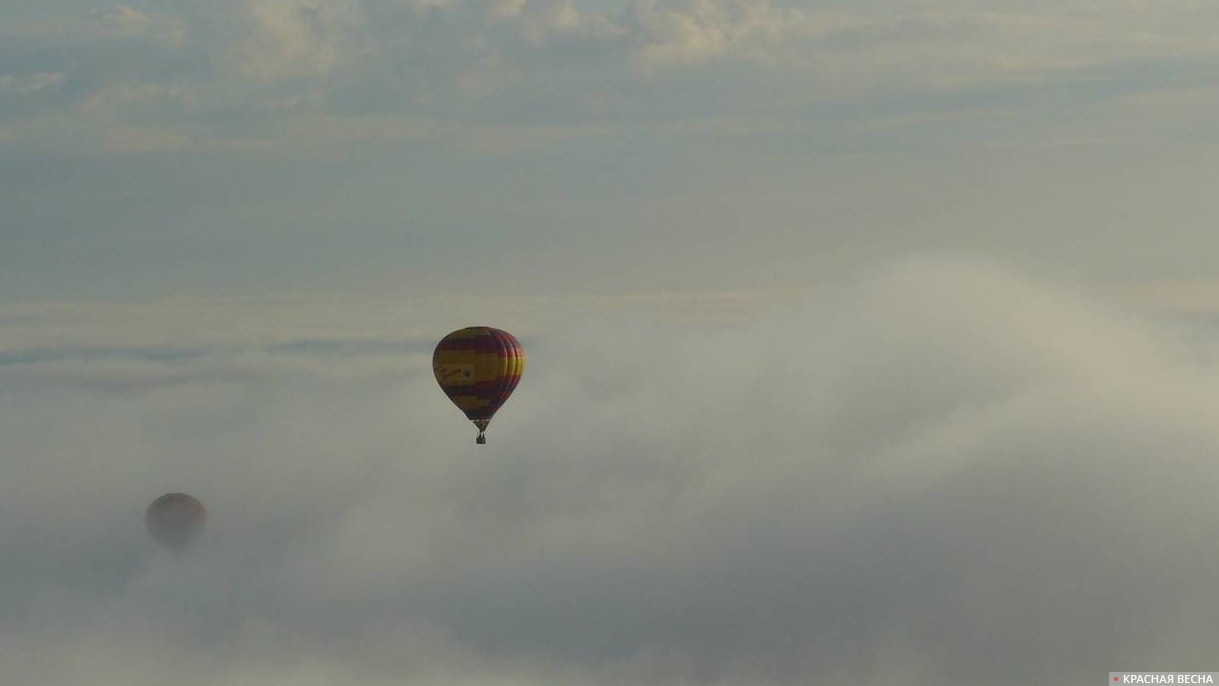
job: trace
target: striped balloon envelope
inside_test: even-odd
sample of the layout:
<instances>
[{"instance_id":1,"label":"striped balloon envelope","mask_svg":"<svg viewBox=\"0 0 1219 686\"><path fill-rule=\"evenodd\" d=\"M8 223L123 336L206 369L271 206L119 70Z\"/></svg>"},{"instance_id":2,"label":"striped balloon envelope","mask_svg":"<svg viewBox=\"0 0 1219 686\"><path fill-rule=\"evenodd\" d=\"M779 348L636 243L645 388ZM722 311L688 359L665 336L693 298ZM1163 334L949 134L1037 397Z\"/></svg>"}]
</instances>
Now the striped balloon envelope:
<instances>
[{"instance_id":1,"label":"striped balloon envelope","mask_svg":"<svg viewBox=\"0 0 1219 686\"><path fill-rule=\"evenodd\" d=\"M433 357L434 374L442 390L479 430L476 444L486 444L485 431L492 418L512 393L518 384L526 363L524 352L518 340L507 331L485 326L475 326L457 330L444 337L436 346Z\"/></svg>"}]
</instances>

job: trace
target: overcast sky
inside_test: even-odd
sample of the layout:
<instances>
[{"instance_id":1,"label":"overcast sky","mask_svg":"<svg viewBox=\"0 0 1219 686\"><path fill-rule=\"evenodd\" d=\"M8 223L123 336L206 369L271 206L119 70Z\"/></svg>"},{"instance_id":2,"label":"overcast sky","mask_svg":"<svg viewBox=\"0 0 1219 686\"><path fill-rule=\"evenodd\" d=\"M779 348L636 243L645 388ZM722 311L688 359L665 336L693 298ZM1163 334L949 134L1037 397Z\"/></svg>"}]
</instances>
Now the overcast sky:
<instances>
[{"instance_id":1,"label":"overcast sky","mask_svg":"<svg viewBox=\"0 0 1219 686\"><path fill-rule=\"evenodd\" d=\"M307 291L518 294L755 288L806 283L917 249L978 250L1114 281L1208 279L1219 236L1214 230L1219 6L1205 0L1067 0L977 3L960 0L813 2L750 0L135 0L128 4L2 0L0 60L0 299L156 299L166 294L241 295Z\"/></svg>"},{"instance_id":2,"label":"overcast sky","mask_svg":"<svg viewBox=\"0 0 1219 686\"><path fill-rule=\"evenodd\" d=\"M1216 671L1219 558L1219 363L1216 198L1219 164L1219 4L1212 0L828 1L734 0L141 0L125 4L0 0L0 540L0 681L21 686L260 685L714 686L1091 684L1117 670ZM430 352L443 334L470 323L500 326L520 336L530 360L521 385L491 426L486 447L432 379ZM210 508L206 537L180 560L157 552L143 527L143 507L167 491L188 491Z\"/></svg>"}]
</instances>

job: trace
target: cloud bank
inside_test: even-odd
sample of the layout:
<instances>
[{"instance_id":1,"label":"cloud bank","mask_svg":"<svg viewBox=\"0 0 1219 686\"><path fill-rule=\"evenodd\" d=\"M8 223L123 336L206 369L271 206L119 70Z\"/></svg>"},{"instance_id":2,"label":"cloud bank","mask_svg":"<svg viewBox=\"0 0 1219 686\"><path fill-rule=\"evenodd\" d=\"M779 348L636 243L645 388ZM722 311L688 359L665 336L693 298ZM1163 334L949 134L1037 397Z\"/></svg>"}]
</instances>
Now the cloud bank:
<instances>
[{"instance_id":1,"label":"cloud bank","mask_svg":"<svg viewBox=\"0 0 1219 686\"><path fill-rule=\"evenodd\" d=\"M1014 125L1027 136L1041 126L1079 136L1080 118L1119 140L1136 139L1132 116L1164 121L1167 98L1181 103L1180 111L1213 102L1214 32L1219 16L1213 7L1185 0L1117 5L1078 0L997 9L954 0L809 5L775 0L638 0L592 5L566 0L456 1L426 0L224 0L207 4L165 0L139 9L121 3L105 11L18 16L0 35L11 44L3 50L16 70L2 75L11 104L0 106L0 143L63 150L63 136L75 133L75 150L119 152L294 149L307 139L322 144L347 141L363 123L391 119L399 141L417 139L419 128L441 121L476 132L485 127L542 128L563 139L617 130L650 130L735 120L737 133L769 127L788 132L809 131L812 113L821 126L858 126L862 110L873 127L900 117L982 117L998 126ZM122 109L112 119L97 119L82 103L98 96L121 101ZM59 97L36 97L48 74L77 85ZM129 97L147 88L183 91L184 101ZM4 109L24 114L4 123ZM428 139L451 138L433 129Z\"/></svg>"},{"instance_id":2,"label":"cloud bank","mask_svg":"<svg viewBox=\"0 0 1219 686\"><path fill-rule=\"evenodd\" d=\"M0 499L4 581L0 588L0 657L13 683L384 684L933 684L1090 683L1109 669L1204 671L1216 641L1214 593L1219 378L1212 363L1215 338L1197 339L1071 284L959 258L917 258L730 322L680 322L628 310L534 325L525 380L477 448L473 430L433 385L426 346L353 347L344 355L308 345L257 352L204 344L199 355L28 359L0 364ZM181 560L154 552L140 521L144 505L171 489L199 496L212 512L205 540ZM510 308L495 324L513 328ZM99 373L127 383L96 384Z\"/></svg>"}]
</instances>

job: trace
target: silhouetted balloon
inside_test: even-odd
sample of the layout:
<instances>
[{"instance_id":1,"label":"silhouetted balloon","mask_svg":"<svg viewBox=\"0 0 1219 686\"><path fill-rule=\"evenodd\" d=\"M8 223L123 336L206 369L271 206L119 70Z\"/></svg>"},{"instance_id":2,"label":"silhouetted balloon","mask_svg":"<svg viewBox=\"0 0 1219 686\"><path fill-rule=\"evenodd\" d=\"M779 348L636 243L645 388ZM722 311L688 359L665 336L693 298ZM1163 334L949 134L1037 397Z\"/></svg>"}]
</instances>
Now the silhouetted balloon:
<instances>
[{"instance_id":1,"label":"silhouetted balloon","mask_svg":"<svg viewBox=\"0 0 1219 686\"><path fill-rule=\"evenodd\" d=\"M475 443L482 444L486 442L484 433L493 416L509 397L518 384L525 366L525 355L520 343L513 335L501 330L484 326L474 326L454 331L441 340L434 351L433 364L435 377L444 392L480 430Z\"/></svg>"},{"instance_id":2,"label":"silhouetted balloon","mask_svg":"<svg viewBox=\"0 0 1219 686\"><path fill-rule=\"evenodd\" d=\"M180 552L187 549L203 528L207 515L206 509L200 501L184 493L170 493L161 496L151 503L145 512L145 520L149 533L156 542L176 552Z\"/></svg>"}]
</instances>

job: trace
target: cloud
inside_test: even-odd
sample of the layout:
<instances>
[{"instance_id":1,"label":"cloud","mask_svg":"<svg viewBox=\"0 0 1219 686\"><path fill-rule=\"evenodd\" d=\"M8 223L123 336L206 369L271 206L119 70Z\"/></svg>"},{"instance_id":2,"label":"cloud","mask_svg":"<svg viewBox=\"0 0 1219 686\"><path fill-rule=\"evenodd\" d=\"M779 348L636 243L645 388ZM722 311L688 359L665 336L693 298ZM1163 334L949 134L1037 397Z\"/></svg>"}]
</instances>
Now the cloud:
<instances>
[{"instance_id":1,"label":"cloud","mask_svg":"<svg viewBox=\"0 0 1219 686\"><path fill-rule=\"evenodd\" d=\"M211 10L234 24L238 36L235 41L222 48L221 62L236 75L261 80L271 80L299 77L323 78L337 68L343 60L351 58L361 50L361 43L368 38L363 33L364 18L360 3L353 0L241 0L221 4Z\"/></svg>"},{"instance_id":2,"label":"cloud","mask_svg":"<svg viewBox=\"0 0 1219 686\"><path fill-rule=\"evenodd\" d=\"M1197 339L1083 288L967 258L913 258L730 322L675 323L652 309L607 311L576 319L498 304L478 316L530 333L526 378L491 427L488 446L474 447L473 430L433 385L424 336L416 349L359 344L380 329L445 331L445 309L411 307L390 318L327 303L298 321L223 307L199 324L198 354L156 359L158 347L127 357L95 354L0 364L0 429L7 438L0 470L0 544L9 563L0 592L0 648L18 683L160 684L171 677L196 683L451 683L932 684L1089 683L1105 664L1176 670L1208 659L1215 641L1213 593L1217 417L1215 337ZM146 502L170 489L192 492L212 511L205 540L185 559L162 559L146 542L139 517ZM34 342L66 329L158 343L144 323L74 320L44 306L5 315ZM284 342L319 327L354 334L342 356L328 342L240 351L218 345L228 330L258 341L253 326ZM99 372L133 380L157 366L178 375L174 384L95 385L81 381ZM359 374L329 374L331 367L359 362Z\"/></svg>"},{"instance_id":3,"label":"cloud","mask_svg":"<svg viewBox=\"0 0 1219 686\"><path fill-rule=\"evenodd\" d=\"M86 16L43 16L15 21L1 31L12 43L10 59L29 64L24 73L62 73L86 96L113 88L161 87L197 90L210 105L186 132L172 111L147 109L139 126L97 126L59 100L43 102L23 120L0 129L0 140L53 145L78 131L70 149L137 152L296 149L291 133L322 119L351 118L345 126L317 127L311 140L344 146L349 138L327 134L359 126L370 116L405 128L436 119L477 136L481 127L553 127L560 132L698 125L706 120L743 119L780 126L786 134L849 129L863 119L884 122L899 116L971 115L992 123L984 135L1020 145L1045 138L1117 143L1174 129L1146 125L1147 117L1181 118L1178 108L1109 109L1115 99L1159 93L1167 87L1192 89L1191 98L1204 102L1214 99L1208 78L1217 61L1211 31L1219 17L1211 7L1183 1L1117 8L1082 0L1026 4L1004 11L951 0L899 7L884 3L810 5L772 0L647 0L593 9L571 0L511 0L500 2L353 0L225 0L213 3L175 3L176 14L138 10L125 4ZM447 132L428 130L426 140L449 141ZM1104 130L1092 137L1077 130L1094 125ZM848 108L849 114L826 112L832 104Z\"/></svg>"},{"instance_id":4,"label":"cloud","mask_svg":"<svg viewBox=\"0 0 1219 686\"><path fill-rule=\"evenodd\" d=\"M181 23L170 18L154 17L139 11L128 5L118 4L111 11L94 11L92 17L102 29L102 35L108 37L131 36L146 36L172 44L181 44L185 39L185 31Z\"/></svg>"},{"instance_id":5,"label":"cloud","mask_svg":"<svg viewBox=\"0 0 1219 686\"><path fill-rule=\"evenodd\" d=\"M633 28L635 36L633 58L641 69L702 65L719 61L745 61L768 66L779 64L789 41L800 36L813 37L825 27L814 16L798 10L776 7L768 0L755 0L744 2L720 2L716 0L684 0L680 2L659 3L655 0L643 0L631 4L625 24Z\"/></svg>"},{"instance_id":6,"label":"cloud","mask_svg":"<svg viewBox=\"0 0 1219 686\"><path fill-rule=\"evenodd\" d=\"M19 76L7 74L0 76L0 92L14 94L31 93L60 86L67 79L63 73L49 73L41 72Z\"/></svg>"},{"instance_id":7,"label":"cloud","mask_svg":"<svg viewBox=\"0 0 1219 686\"><path fill-rule=\"evenodd\" d=\"M181 45L187 38L186 28L181 20L175 17L153 15L142 12L129 5L119 3L106 10L95 9L87 14L53 15L43 15L28 19L17 19L0 30L0 35L12 40L24 41L29 39L58 42L74 41L87 43L139 39L145 39L161 45Z\"/></svg>"}]
</instances>

